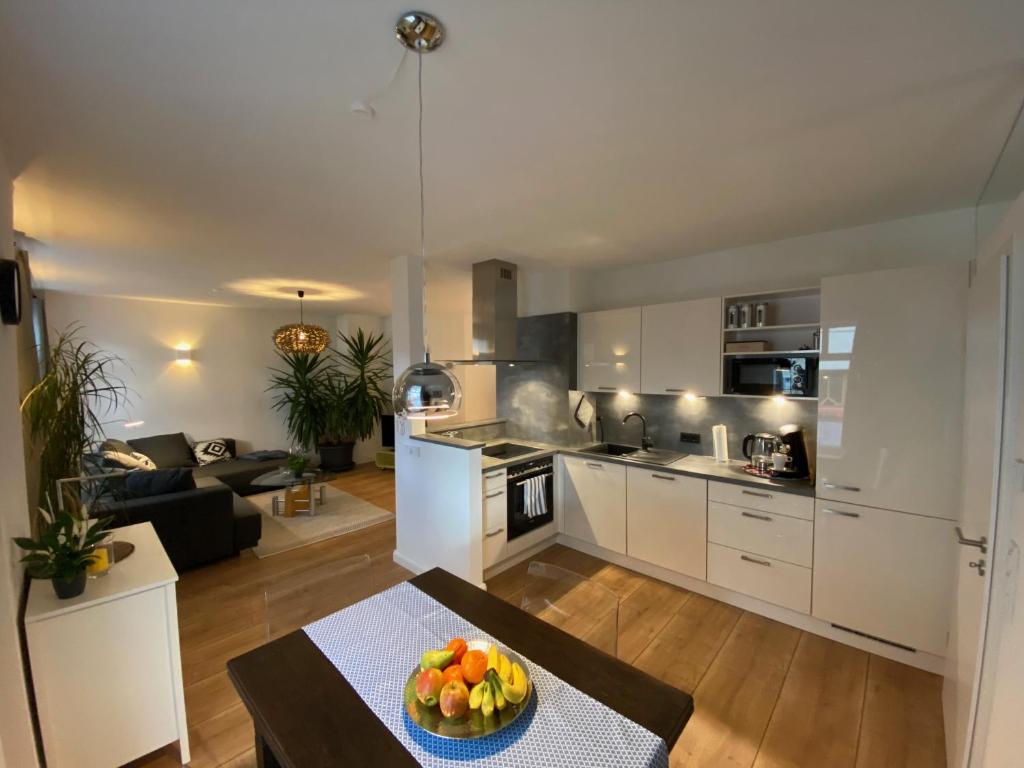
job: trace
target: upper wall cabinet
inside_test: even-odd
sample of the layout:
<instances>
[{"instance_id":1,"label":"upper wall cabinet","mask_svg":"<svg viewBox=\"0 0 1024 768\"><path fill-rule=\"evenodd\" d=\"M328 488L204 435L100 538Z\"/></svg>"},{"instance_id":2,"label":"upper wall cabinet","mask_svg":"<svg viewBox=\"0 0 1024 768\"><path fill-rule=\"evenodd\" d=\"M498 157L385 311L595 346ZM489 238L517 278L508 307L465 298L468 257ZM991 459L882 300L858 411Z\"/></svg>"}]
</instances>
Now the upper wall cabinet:
<instances>
[{"instance_id":1,"label":"upper wall cabinet","mask_svg":"<svg viewBox=\"0 0 1024 768\"><path fill-rule=\"evenodd\" d=\"M642 310L642 355L640 391L645 394L675 394L716 395L719 391L719 381L721 342L721 300L717 298L644 306Z\"/></svg>"},{"instance_id":2,"label":"upper wall cabinet","mask_svg":"<svg viewBox=\"0 0 1024 768\"><path fill-rule=\"evenodd\" d=\"M891 270L826 278L822 283L821 305L823 334L819 378L816 497L947 519L958 518L963 398L963 362L967 265Z\"/></svg>"},{"instance_id":3,"label":"upper wall cabinet","mask_svg":"<svg viewBox=\"0 0 1024 768\"><path fill-rule=\"evenodd\" d=\"M584 313L578 317L579 353L579 381L583 391L608 392L622 391L634 393L641 391L641 308L633 308Z\"/></svg>"}]
</instances>

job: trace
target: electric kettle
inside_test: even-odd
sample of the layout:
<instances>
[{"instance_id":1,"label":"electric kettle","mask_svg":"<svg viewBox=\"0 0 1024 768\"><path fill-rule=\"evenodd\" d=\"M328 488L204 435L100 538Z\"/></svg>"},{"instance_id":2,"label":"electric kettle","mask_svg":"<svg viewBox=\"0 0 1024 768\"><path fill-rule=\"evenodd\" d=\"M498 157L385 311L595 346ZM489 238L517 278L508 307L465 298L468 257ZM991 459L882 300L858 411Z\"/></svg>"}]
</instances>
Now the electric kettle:
<instances>
[{"instance_id":1,"label":"electric kettle","mask_svg":"<svg viewBox=\"0 0 1024 768\"><path fill-rule=\"evenodd\" d=\"M742 441L742 452L744 456L755 469L764 470L770 469L772 465L772 454L777 451L783 443L782 439L777 435L772 433L747 434Z\"/></svg>"}]
</instances>

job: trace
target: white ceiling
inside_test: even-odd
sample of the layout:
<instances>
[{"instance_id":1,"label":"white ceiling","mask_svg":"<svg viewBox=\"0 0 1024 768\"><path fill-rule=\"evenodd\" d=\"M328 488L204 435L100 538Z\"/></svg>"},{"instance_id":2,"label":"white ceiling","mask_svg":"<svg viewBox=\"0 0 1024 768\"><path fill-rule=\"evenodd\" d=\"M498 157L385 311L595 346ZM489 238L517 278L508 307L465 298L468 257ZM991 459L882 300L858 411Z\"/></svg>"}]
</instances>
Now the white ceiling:
<instances>
[{"instance_id":1,"label":"white ceiling","mask_svg":"<svg viewBox=\"0 0 1024 768\"><path fill-rule=\"evenodd\" d=\"M650 261L974 204L1024 91L1024 4L1016 0L789 1L779 0L434 0L425 5L448 25L449 41L424 59L428 258L466 263L499 255L530 268L541 264L591 266ZM388 258L417 249L415 145L415 58L411 54L369 120L351 113L349 103L383 88L402 54L390 26L405 4L392 0L63 0L5 0L0 5L0 143L16 178L16 226L42 243L35 255L36 270L50 288L233 304L282 300L249 298L228 286L241 279L280 297L315 281L338 287L324 308L386 313L389 303Z\"/></svg>"}]
</instances>

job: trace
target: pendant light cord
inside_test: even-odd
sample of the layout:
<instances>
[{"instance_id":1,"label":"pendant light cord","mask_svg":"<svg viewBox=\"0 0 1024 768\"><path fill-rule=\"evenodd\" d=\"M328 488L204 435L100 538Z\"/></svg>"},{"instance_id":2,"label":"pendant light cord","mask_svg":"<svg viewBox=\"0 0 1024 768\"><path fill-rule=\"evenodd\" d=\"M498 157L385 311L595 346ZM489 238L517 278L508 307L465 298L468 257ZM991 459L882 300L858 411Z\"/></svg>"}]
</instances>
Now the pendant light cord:
<instances>
[{"instance_id":1,"label":"pendant light cord","mask_svg":"<svg viewBox=\"0 0 1024 768\"><path fill-rule=\"evenodd\" d=\"M422 73L423 53L417 49L418 127L418 169L420 216L420 249L422 281L422 304L423 340L425 361L429 362L429 351L427 309L427 275L425 261L425 201L423 135L423 86Z\"/></svg>"}]
</instances>

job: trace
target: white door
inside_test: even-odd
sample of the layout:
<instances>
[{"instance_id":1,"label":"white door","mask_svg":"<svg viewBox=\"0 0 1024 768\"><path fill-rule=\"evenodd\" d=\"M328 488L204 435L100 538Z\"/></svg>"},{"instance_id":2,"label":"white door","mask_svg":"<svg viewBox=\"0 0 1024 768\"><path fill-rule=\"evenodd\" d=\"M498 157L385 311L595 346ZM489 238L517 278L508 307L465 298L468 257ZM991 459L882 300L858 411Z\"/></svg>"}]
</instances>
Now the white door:
<instances>
[{"instance_id":1,"label":"white door","mask_svg":"<svg viewBox=\"0 0 1024 768\"><path fill-rule=\"evenodd\" d=\"M968 272L967 265L898 269L825 278L822 282L821 316L823 337L819 373L816 497L953 520L959 519L961 428L963 412L963 337Z\"/></svg>"},{"instance_id":2,"label":"white door","mask_svg":"<svg viewBox=\"0 0 1024 768\"><path fill-rule=\"evenodd\" d=\"M564 460L563 497L563 532L567 535L622 554L626 553L626 486L625 469L622 465L566 456Z\"/></svg>"},{"instance_id":3,"label":"white door","mask_svg":"<svg viewBox=\"0 0 1024 768\"><path fill-rule=\"evenodd\" d=\"M707 510L707 480L671 474L630 466L627 471L627 555L701 580L706 580Z\"/></svg>"},{"instance_id":4,"label":"white door","mask_svg":"<svg viewBox=\"0 0 1024 768\"><path fill-rule=\"evenodd\" d=\"M715 395L720 391L722 336L721 298L713 298L646 306L642 307L642 333L641 392L645 394L680 395L687 393L700 396Z\"/></svg>"},{"instance_id":5,"label":"white door","mask_svg":"<svg viewBox=\"0 0 1024 768\"><path fill-rule=\"evenodd\" d=\"M999 467L1001 451L1007 308L1007 259L1005 255L978 260L968 292L965 369L963 479L960 528L966 541L992 542ZM958 565L950 625L950 645L943 691L948 759L951 766L967 765L968 745L974 714L975 691L979 675L992 558L980 545L962 544L958 549Z\"/></svg>"},{"instance_id":6,"label":"white door","mask_svg":"<svg viewBox=\"0 0 1024 768\"><path fill-rule=\"evenodd\" d=\"M633 393L639 392L641 383L641 307L583 313L578 318L579 385L583 391L623 391Z\"/></svg>"}]
</instances>

